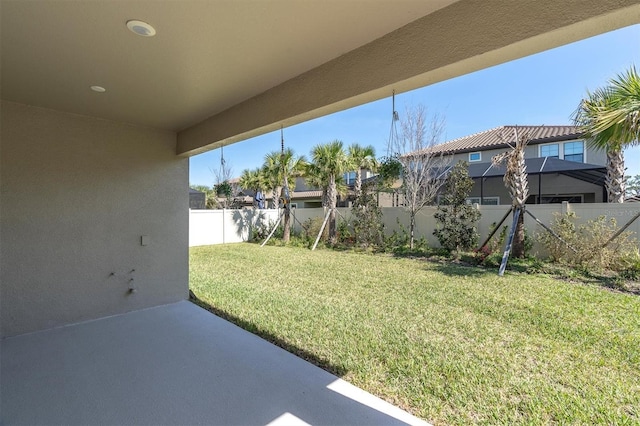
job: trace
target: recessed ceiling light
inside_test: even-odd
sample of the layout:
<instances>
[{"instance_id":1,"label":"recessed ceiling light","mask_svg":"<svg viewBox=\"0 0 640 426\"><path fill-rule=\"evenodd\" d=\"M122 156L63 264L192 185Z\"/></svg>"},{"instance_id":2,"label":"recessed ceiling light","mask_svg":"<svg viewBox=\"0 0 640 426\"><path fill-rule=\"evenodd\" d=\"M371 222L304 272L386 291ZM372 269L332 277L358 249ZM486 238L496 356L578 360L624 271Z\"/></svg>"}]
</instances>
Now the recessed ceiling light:
<instances>
[{"instance_id":1,"label":"recessed ceiling light","mask_svg":"<svg viewBox=\"0 0 640 426\"><path fill-rule=\"evenodd\" d=\"M93 86L91 86L91 90L95 91L96 92L102 93L106 91L106 89L104 87L95 85Z\"/></svg>"},{"instance_id":2,"label":"recessed ceiling light","mask_svg":"<svg viewBox=\"0 0 640 426\"><path fill-rule=\"evenodd\" d=\"M126 24L127 28L134 33L140 36L148 37L152 37L156 34L156 30L149 24L145 22L137 20L129 20Z\"/></svg>"}]
</instances>

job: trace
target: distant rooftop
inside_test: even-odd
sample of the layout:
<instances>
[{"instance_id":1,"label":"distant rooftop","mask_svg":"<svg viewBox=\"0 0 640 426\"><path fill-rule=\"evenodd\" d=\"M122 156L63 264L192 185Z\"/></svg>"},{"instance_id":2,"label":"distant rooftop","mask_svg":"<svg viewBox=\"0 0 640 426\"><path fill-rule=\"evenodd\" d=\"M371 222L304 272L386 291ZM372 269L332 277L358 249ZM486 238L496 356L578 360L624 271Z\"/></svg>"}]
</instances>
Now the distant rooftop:
<instances>
[{"instance_id":1,"label":"distant rooftop","mask_svg":"<svg viewBox=\"0 0 640 426\"><path fill-rule=\"evenodd\" d=\"M575 126L567 125L557 125L549 126L545 125L535 126L505 125L446 142L435 146L431 148L432 152L449 154L476 151L499 148L514 144L515 140L515 129L517 128L519 133L524 132L528 134L531 139L530 144L537 144L565 140L569 140L581 137L581 134Z\"/></svg>"}]
</instances>

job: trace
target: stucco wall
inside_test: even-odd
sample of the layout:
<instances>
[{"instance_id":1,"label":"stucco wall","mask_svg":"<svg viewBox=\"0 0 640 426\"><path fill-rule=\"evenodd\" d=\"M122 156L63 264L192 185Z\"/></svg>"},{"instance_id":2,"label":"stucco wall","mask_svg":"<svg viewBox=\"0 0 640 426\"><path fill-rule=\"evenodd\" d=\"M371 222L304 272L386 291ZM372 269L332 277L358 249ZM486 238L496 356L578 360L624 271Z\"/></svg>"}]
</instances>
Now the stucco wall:
<instances>
[{"instance_id":1,"label":"stucco wall","mask_svg":"<svg viewBox=\"0 0 640 426\"><path fill-rule=\"evenodd\" d=\"M1 241L1 312L2 336L9 336L176 301L187 297L188 285L188 160L175 156L176 136L173 132L160 131L18 104L3 102L1 113L0 229ZM129 295L129 280L132 276L137 292ZM149 236L148 246L141 246L141 235Z\"/></svg>"},{"instance_id":2,"label":"stucco wall","mask_svg":"<svg viewBox=\"0 0 640 426\"><path fill-rule=\"evenodd\" d=\"M600 165L606 165L606 153L602 150L595 150L586 145L585 146L585 163ZM474 152L481 152L481 158L480 163L490 163L493 157L509 150L508 148L501 148L497 149L492 149L481 151L471 151ZM525 158L536 158L540 157L539 152L539 144L530 144L525 149ZM469 162L469 152L453 154L453 163L462 160ZM572 141L565 141L557 142L560 144ZM584 139L576 139L578 142Z\"/></svg>"}]
</instances>

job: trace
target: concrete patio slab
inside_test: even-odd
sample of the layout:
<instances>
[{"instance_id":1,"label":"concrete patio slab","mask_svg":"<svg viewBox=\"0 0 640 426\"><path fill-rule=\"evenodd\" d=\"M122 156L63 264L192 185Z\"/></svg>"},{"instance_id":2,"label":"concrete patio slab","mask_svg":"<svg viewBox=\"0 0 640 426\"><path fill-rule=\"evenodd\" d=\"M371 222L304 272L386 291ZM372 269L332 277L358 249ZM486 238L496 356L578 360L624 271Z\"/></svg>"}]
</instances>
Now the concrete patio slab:
<instances>
[{"instance_id":1,"label":"concrete patio slab","mask_svg":"<svg viewBox=\"0 0 640 426\"><path fill-rule=\"evenodd\" d=\"M187 301L30 334L4 339L1 346L1 408L0 423L5 426L23 424L162 425L177 424L238 425L364 425L427 424L421 420L361 390L254 335L249 333Z\"/></svg>"}]
</instances>

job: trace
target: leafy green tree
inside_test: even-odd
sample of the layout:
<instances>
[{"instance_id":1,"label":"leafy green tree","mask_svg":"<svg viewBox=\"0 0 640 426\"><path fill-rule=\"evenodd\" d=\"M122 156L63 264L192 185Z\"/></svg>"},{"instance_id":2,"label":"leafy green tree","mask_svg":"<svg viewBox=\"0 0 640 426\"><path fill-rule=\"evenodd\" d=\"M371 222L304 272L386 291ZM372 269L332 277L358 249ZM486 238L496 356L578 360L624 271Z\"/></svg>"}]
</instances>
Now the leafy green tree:
<instances>
[{"instance_id":1,"label":"leafy green tree","mask_svg":"<svg viewBox=\"0 0 640 426\"><path fill-rule=\"evenodd\" d=\"M636 197L640 196L640 175L632 176L626 176L626 197Z\"/></svg>"},{"instance_id":2,"label":"leafy green tree","mask_svg":"<svg viewBox=\"0 0 640 426\"><path fill-rule=\"evenodd\" d=\"M608 195L608 201L612 203L620 203L624 202L625 193L624 158L623 154L624 148L638 144L640 137L640 77L633 65L629 70L610 80L608 85L593 92L589 92L573 115L574 122L584 134L589 145L594 148L607 151L607 176L605 182Z\"/></svg>"},{"instance_id":3,"label":"leafy green tree","mask_svg":"<svg viewBox=\"0 0 640 426\"><path fill-rule=\"evenodd\" d=\"M384 237L383 231L382 212L377 203L375 195L377 190L376 183L372 181L364 183L359 194L356 198L352 207L354 234L356 243L363 247L378 246L382 246Z\"/></svg>"},{"instance_id":4,"label":"leafy green tree","mask_svg":"<svg viewBox=\"0 0 640 426\"><path fill-rule=\"evenodd\" d=\"M450 171L445 181L440 202L434 216L439 225L433 232L438 239L442 247L448 250L468 250L476 245L478 237L476 225L481 216L480 212L466 201L473 187L473 181L468 174L468 164L464 161L459 161Z\"/></svg>"},{"instance_id":5,"label":"leafy green tree","mask_svg":"<svg viewBox=\"0 0 640 426\"><path fill-rule=\"evenodd\" d=\"M375 157L375 148L371 145L364 147L358 144L353 144L348 147L348 160L351 166L355 171L354 194L356 198L360 195L362 186L362 172L364 168L375 172L378 166L378 162Z\"/></svg>"},{"instance_id":6,"label":"leafy green tree","mask_svg":"<svg viewBox=\"0 0 640 426\"><path fill-rule=\"evenodd\" d=\"M321 183L321 187L325 189L327 206L330 210L329 219L329 241L331 245L337 243L336 222L336 211L338 190L337 183L342 174L349 170L349 162L341 141L336 140L326 144L315 145L312 150L312 164L307 170L315 175L314 179L317 183Z\"/></svg>"}]
</instances>

